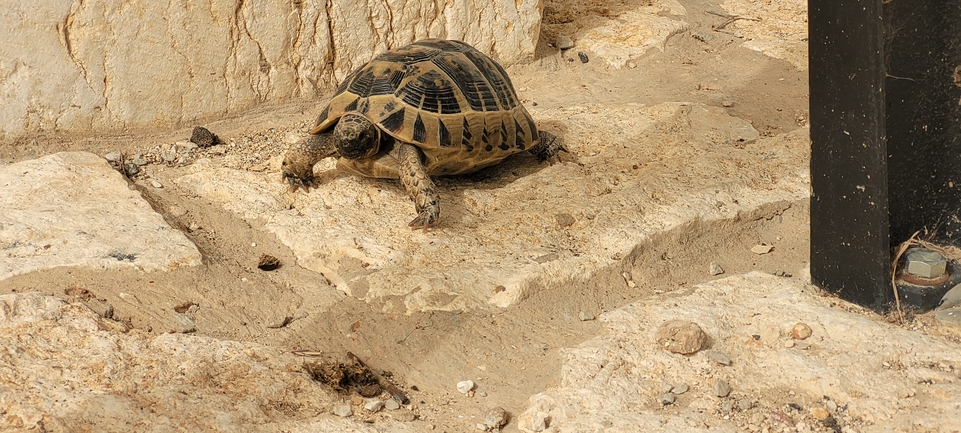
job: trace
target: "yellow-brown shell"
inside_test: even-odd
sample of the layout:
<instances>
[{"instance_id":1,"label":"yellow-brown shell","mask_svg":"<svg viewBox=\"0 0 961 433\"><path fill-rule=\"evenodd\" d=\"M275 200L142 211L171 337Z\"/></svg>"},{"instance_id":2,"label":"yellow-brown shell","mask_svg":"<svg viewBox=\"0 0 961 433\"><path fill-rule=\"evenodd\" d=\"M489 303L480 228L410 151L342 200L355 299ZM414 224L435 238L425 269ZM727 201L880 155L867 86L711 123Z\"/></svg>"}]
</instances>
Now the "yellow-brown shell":
<instances>
[{"instance_id":1,"label":"yellow-brown shell","mask_svg":"<svg viewBox=\"0 0 961 433\"><path fill-rule=\"evenodd\" d=\"M512 84L504 69L489 57L465 43L453 40L427 39L380 54L348 76L319 117L311 133L317 134L331 129L345 112L360 112L385 132L400 141L418 146L426 155L425 165L429 174L457 174L470 172L499 162L511 154L525 151L538 142L538 131L531 116L519 101ZM366 167L379 164L376 160L355 163L352 171L368 175Z\"/></svg>"}]
</instances>

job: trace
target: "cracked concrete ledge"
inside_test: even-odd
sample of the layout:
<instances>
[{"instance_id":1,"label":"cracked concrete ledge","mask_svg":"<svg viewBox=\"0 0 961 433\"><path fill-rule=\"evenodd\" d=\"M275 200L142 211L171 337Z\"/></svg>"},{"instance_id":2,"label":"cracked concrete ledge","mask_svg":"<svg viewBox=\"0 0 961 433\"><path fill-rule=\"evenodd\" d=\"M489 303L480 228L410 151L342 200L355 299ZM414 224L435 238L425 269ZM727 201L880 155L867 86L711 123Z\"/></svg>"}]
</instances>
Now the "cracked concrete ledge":
<instances>
[{"instance_id":1,"label":"cracked concrete ledge","mask_svg":"<svg viewBox=\"0 0 961 433\"><path fill-rule=\"evenodd\" d=\"M201 264L201 256L197 248L180 232L175 230L113 169L102 158L88 152L64 152L18 163L0 166L0 238L0 280L24 273L61 266L79 266L99 268L130 267L146 271L168 270L186 266L195 266Z\"/></svg>"},{"instance_id":2,"label":"cracked concrete ledge","mask_svg":"<svg viewBox=\"0 0 961 433\"><path fill-rule=\"evenodd\" d=\"M526 298L533 291L591 277L596 272L617 266L650 236L693 221L727 219L774 202L800 200L809 196L807 128L763 140L748 122L728 116L723 109L688 103L666 103L653 106L634 104L590 105L531 111L544 129L557 133L571 151L560 164L539 164L531 155L518 155L502 164L470 176L436 179L441 199L441 223L429 232L411 230L406 224L413 215L413 206L397 183L335 173L331 159L314 168L321 185L307 193L290 193L280 179L278 163L269 173L243 173L204 161L196 163L185 176L168 171L172 182L266 228L296 253L299 265L322 274L347 294L366 300L383 299L393 311L462 310L505 307Z\"/></svg>"},{"instance_id":3,"label":"cracked concrete ledge","mask_svg":"<svg viewBox=\"0 0 961 433\"><path fill-rule=\"evenodd\" d=\"M254 2L239 0L213 0L201 7L190 2L123 2L116 0L97 2L36 2L13 0L0 9L0 141L9 141L37 131L81 131L174 126L186 121L235 114L263 102L312 97L334 85L354 68L381 51L427 37L463 39L507 65L532 55L540 28L541 2L455 0L446 2L391 0L383 2L317 0Z\"/></svg>"}]
</instances>

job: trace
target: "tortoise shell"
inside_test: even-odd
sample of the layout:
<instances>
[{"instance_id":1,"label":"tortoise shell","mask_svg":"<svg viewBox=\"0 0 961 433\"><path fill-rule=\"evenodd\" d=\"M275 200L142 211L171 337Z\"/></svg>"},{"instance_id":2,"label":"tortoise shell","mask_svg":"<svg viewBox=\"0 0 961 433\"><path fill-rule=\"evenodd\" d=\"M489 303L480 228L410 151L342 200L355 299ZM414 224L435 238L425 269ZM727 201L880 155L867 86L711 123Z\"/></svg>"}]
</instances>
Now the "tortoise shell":
<instances>
[{"instance_id":1,"label":"tortoise shell","mask_svg":"<svg viewBox=\"0 0 961 433\"><path fill-rule=\"evenodd\" d=\"M512 154L524 151L537 143L539 134L532 117L520 102L505 70L489 57L465 43L453 40L428 39L382 53L346 77L320 115L311 133L316 134L331 130L342 115L348 112L360 112L384 132L397 140L418 146L426 156L424 164L429 174L455 174L468 173L497 163ZM351 160L340 158L338 166L362 175L377 177L395 177L396 162L383 151L369 159Z\"/></svg>"}]
</instances>

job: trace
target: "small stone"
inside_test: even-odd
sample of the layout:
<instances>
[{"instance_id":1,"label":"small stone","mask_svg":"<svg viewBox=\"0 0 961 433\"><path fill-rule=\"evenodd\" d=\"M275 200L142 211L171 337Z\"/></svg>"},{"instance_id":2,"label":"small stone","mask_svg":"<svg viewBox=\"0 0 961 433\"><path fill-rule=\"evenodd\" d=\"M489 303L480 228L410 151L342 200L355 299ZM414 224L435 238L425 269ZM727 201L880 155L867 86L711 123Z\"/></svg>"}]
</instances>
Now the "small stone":
<instances>
[{"instance_id":1,"label":"small stone","mask_svg":"<svg viewBox=\"0 0 961 433\"><path fill-rule=\"evenodd\" d=\"M754 405L752 401L745 399L740 399L742 400L738 400L737 405L738 409L742 411L746 411L752 409Z\"/></svg>"},{"instance_id":2,"label":"small stone","mask_svg":"<svg viewBox=\"0 0 961 433\"><path fill-rule=\"evenodd\" d=\"M257 265L258 269L265 271L270 271L278 269L281 265L280 260L273 256L265 254L262 254Z\"/></svg>"},{"instance_id":3,"label":"small stone","mask_svg":"<svg viewBox=\"0 0 961 433\"><path fill-rule=\"evenodd\" d=\"M475 428L480 431L488 431L488 427L483 423L477 423L476 425L475 423Z\"/></svg>"},{"instance_id":4,"label":"small stone","mask_svg":"<svg viewBox=\"0 0 961 433\"><path fill-rule=\"evenodd\" d=\"M132 162L127 162L124 166L124 174L128 177L132 177L136 175L140 172L139 166Z\"/></svg>"},{"instance_id":5,"label":"small stone","mask_svg":"<svg viewBox=\"0 0 961 433\"><path fill-rule=\"evenodd\" d=\"M791 348L795 347L796 343L792 340L788 340L784 342L784 347L787 348Z\"/></svg>"},{"instance_id":6,"label":"small stone","mask_svg":"<svg viewBox=\"0 0 961 433\"><path fill-rule=\"evenodd\" d=\"M811 336L813 332L811 328L807 325L803 323L797 323L792 329L791 335L794 339L798 340L802 340L806 339Z\"/></svg>"},{"instance_id":7,"label":"small stone","mask_svg":"<svg viewBox=\"0 0 961 433\"><path fill-rule=\"evenodd\" d=\"M593 314L581 311L580 313L579 311L579 319L582 321L590 321L595 320L595 316Z\"/></svg>"},{"instance_id":8,"label":"small stone","mask_svg":"<svg viewBox=\"0 0 961 433\"><path fill-rule=\"evenodd\" d=\"M384 402L384 405L385 409L390 410L396 410L400 408L400 403L399 403L394 399L389 399Z\"/></svg>"},{"instance_id":9,"label":"small stone","mask_svg":"<svg viewBox=\"0 0 961 433\"><path fill-rule=\"evenodd\" d=\"M587 54L583 52L578 52L578 56L581 63L587 63L589 62L589 58Z\"/></svg>"},{"instance_id":10,"label":"small stone","mask_svg":"<svg viewBox=\"0 0 961 433\"><path fill-rule=\"evenodd\" d=\"M734 103L733 101L729 100L723 100L722 99L721 104L723 107L733 107Z\"/></svg>"},{"instance_id":11,"label":"small stone","mask_svg":"<svg viewBox=\"0 0 961 433\"><path fill-rule=\"evenodd\" d=\"M815 407L811 409L811 416L819 421L824 421L830 414L826 408L820 407Z\"/></svg>"},{"instance_id":12,"label":"small stone","mask_svg":"<svg viewBox=\"0 0 961 433\"><path fill-rule=\"evenodd\" d=\"M536 432L540 432L544 431L549 427L550 423L550 416L543 412L538 412L535 416L530 428L530 430Z\"/></svg>"},{"instance_id":13,"label":"small stone","mask_svg":"<svg viewBox=\"0 0 961 433\"><path fill-rule=\"evenodd\" d=\"M351 403L358 406L363 404L364 403L364 399L363 398L358 396L355 396L351 398Z\"/></svg>"},{"instance_id":14,"label":"small stone","mask_svg":"<svg viewBox=\"0 0 961 433\"><path fill-rule=\"evenodd\" d=\"M490 429L499 429L505 425L506 425L509 419L509 415L506 410L499 406L497 406L490 409L485 413L484 424Z\"/></svg>"},{"instance_id":15,"label":"small stone","mask_svg":"<svg viewBox=\"0 0 961 433\"><path fill-rule=\"evenodd\" d=\"M729 401L724 401L720 404L720 408L721 412L731 412L733 409L733 404L732 402L728 400Z\"/></svg>"},{"instance_id":16,"label":"small stone","mask_svg":"<svg viewBox=\"0 0 961 433\"><path fill-rule=\"evenodd\" d=\"M670 392L669 392L662 394L659 396L659 400L662 405L669 405L674 403L676 399L674 394Z\"/></svg>"},{"instance_id":17,"label":"small stone","mask_svg":"<svg viewBox=\"0 0 961 433\"><path fill-rule=\"evenodd\" d=\"M416 420L416 415L409 410L399 410L389 413L389 416L393 419L397 421L404 422L412 422Z\"/></svg>"},{"instance_id":18,"label":"small stone","mask_svg":"<svg viewBox=\"0 0 961 433\"><path fill-rule=\"evenodd\" d=\"M372 400L368 400L364 405L364 409L371 412L376 412L381 410L385 405L383 401L374 399Z\"/></svg>"},{"instance_id":19,"label":"small stone","mask_svg":"<svg viewBox=\"0 0 961 433\"><path fill-rule=\"evenodd\" d=\"M105 159L110 162L119 162L122 158L122 154L119 152L110 152L105 155Z\"/></svg>"},{"instance_id":20,"label":"small stone","mask_svg":"<svg viewBox=\"0 0 961 433\"><path fill-rule=\"evenodd\" d=\"M638 65L637 64L635 61L631 60L632 61L628 61L626 65L629 69L633 69L637 68Z\"/></svg>"},{"instance_id":21,"label":"small stone","mask_svg":"<svg viewBox=\"0 0 961 433\"><path fill-rule=\"evenodd\" d=\"M151 179L150 182L151 186L158 189L163 188L163 187L162 183L157 180L153 179Z\"/></svg>"},{"instance_id":22,"label":"small stone","mask_svg":"<svg viewBox=\"0 0 961 433\"><path fill-rule=\"evenodd\" d=\"M477 395L480 397L487 397L487 393L483 391L479 391Z\"/></svg>"},{"instance_id":23,"label":"small stone","mask_svg":"<svg viewBox=\"0 0 961 433\"><path fill-rule=\"evenodd\" d=\"M337 405L332 408L332 413L337 416L343 417L347 417L352 415L352 411L350 405Z\"/></svg>"},{"instance_id":24,"label":"small stone","mask_svg":"<svg viewBox=\"0 0 961 433\"><path fill-rule=\"evenodd\" d=\"M132 162L138 166L142 166L147 165L147 161L146 160L142 155L143 154L138 154L130 161Z\"/></svg>"},{"instance_id":25,"label":"small stone","mask_svg":"<svg viewBox=\"0 0 961 433\"><path fill-rule=\"evenodd\" d=\"M174 153L170 152L162 152L160 156L163 161L168 163L172 163L176 161L177 157L178 156Z\"/></svg>"},{"instance_id":26,"label":"small stone","mask_svg":"<svg viewBox=\"0 0 961 433\"><path fill-rule=\"evenodd\" d=\"M465 394L469 393L473 389L475 385L473 381L469 380L465 380L457 383L456 388L460 393Z\"/></svg>"},{"instance_id":27,"label":"small stone","mask_svg":"<svg viewBox=\"0 0 961 433\"><path fill-rule=\"evenodd\" d=\"M196 144L201 147L208 147L215 144L219 141L216 135L207 129L200 126L198 126L193 129L190 141Z\"/></svg>"},{"instance_id":28,"label":"small stone","mask_svg":"<svg viewBox=\"0 0 961 433\"><path fill-rule=\"evenodd\" d=\"M686 393L689 389L689 385L686 383L682 382L677 384L669 391L672 393L676 395L680 395Z\"/></svg>"},{"instance_id":29,"label":"small stone","mask_svg":"<svg viewBox=\"0 0 961 433\"><path fill-rule=\"evenodd\" d=\"M825 403L826 409L831 413L836 413L838 408L837 403L836 403L832 400L829 399L825 401Z\"/></svg>"},{"instance_id":30,"label":"small stone","mask_svg":"<svg viewBox=\"0 0 961 433\"><path fill-rule=\"evenodd\" d=\"M673 385L668 383L665 383L660 386L659 391L661 394L671 392L674 387Z\"/></svg>"},{"instance_id":31,"label":"small stone","mask_svg":"<svg viewBox=\"0 0 961 433\"><path fill-rule=\"evenodd\" d=\"M726 355L722 353L711 350L703 352L706 357L712 360L721 365L728 366L732 363L731 359Z\"/></svg>"},{"instance_id":32,"label":"small stone","mask_svg":"<svg viewBox=\"0 0 961 433\"><path fill-rule=\"evenodd\" d=\"M673 353L686 354L692 354L702 349L708 343L708 336L696 323L680 320L671 320L661 325L655 333L655 339L661 347Z\"/></svg>"},{"instance_id":33,"label":"small stone","mask_svg":"<svg viewBox=\"0 0 961 433\"><path fill-rule=\"evenodd\" d=\"M714 387L714 392L717 397L725 397L729 395L731 391L731 387L726 381L722 380L717 380Z\"/></svg>"},{"instance_id":34,"label":"small stone","mask_svg":"<svg viewBox=\"0 0 961 433\"><path fill-rule=\"evenodd\" d=\"M555 46L559 49L564 50L572 48L574 44L573 40L568 36L564 35L557 35L555 42Z\"/></svg>"},{"instance_id":35,"label":"small stone","mask_svg":"<svg viewBox=\"0 0 961 433\"><path fill-rule=\"evenodd\" d=\"M938 310L942 310L949 309L954 307L961 306L961 284L958 284L948 291L942 298L936 308Z\"/></svg>"},{"instance_id":36,"label":"small stone","mask_svg":"<svg viewBox=\"0 0 961 433\"><path fill-rule=\"evenodd\" d=\"M769 253L775 248L771 245L761 244L755 246L751 248L751 251L756 254L761 255Z\"/></svg>"},{"instance_id":37,"label":"small stone","mask_svg":"<svg viewBox=\"0 0 961 433\"><path fill-rule=\"evenodd\" d=\"M719 275L724 273L724 271L721 267L716 261L712 261L709 266L709 271L710 275L714 276Z\"/></svg>"}]
</instances>

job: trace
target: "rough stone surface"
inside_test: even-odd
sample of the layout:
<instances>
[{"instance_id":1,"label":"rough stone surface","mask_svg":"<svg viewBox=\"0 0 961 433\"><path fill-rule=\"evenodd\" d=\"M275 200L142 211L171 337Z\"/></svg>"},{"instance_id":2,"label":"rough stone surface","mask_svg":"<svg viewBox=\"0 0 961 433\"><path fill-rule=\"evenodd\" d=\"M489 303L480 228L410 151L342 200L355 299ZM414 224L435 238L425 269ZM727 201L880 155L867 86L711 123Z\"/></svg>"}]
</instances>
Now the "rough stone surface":
<instances>
[{"instance_id":1,"label":"rough stone surface","mask_svg":"<svg viewBox=\"0 0 961 433\"><path fill-rule=\"evenodd\" d=\"M819 296L817 289L800 279L780 278L758 272L697 285L691 294L681 297L670 295L632 304L599 317L608 327L609 334L588 341L575 348L563 350L564 362L560 384L532 397L528 408L517 419L522 430L530 431L543 413L550 415L552 432L592 431L592 426L608 423L610 431L710 431L729 432L742 431L735 422L711 415L717 397L695 392L690 403L667 414L657 408L658 386L663 380L684 381L707 391L718 379L736 383L738 393L745 395L784 395L786 390L794 391L796 401L832 401L847 408L847 417L861 419L857 432L917 431L951 431L961 424L961 413L956 409L961 402L961 348L944 340L890 325L861 314L857 308L839 309L836 298ZM744 358L706 378L703 373L717 368L705 356L681 357L662 351L651 351L653 332L637 332L657 327L662 321L675 318L698 321L715 339L715 349L742 353ZM815 330L805 349L782 347L779 325L786 317L810 324ZM777 406L754 407L764 415L781 409ZM649 400L650 405L637 405L638 398Z\"/></svg>"},{"instance_id":2,"label":"rough stone surface","mask_svg":"<svg viewBox=\"0 0 961 433\"><path fill-rule=\"evenodd\" d=\"M708 335L696 323L683 320L669 320L658 327L654 337L658 347L674 353L685 354L693 354L705 347L709 340Z\"/></svg>"},{"instance_id":3,"label":"rough stone surface","mask_svg":"<svg viewBox=\"0 0 961 433\"><path fill-rule=\"evenodd\" d=\"M755 19L751 20L738 19L724 28L742 35L744 40L743 46L786 61L800 69L806 70L808 65L807 0L764 0L760 1L744 0L725 0L721 5L726 12L731 15ZM719 24L725 20L718 17Z\"/></svg>"},{"instance_id":4,"label":"rough stone surface","mask_svg":"<svg viewBox=\"0 0 961 433\"><path fill-rule=\"evenodd\" d=\"M668 103L651 106L624 104L576 106L532 112L545 130L557 132L571 151L557 164L540 163L526 153L476 175L437 179L441 200L441 221L431 232L413 231L405 225L413 213L413 204L395 182L349 176L333 170L333 160L324 161L314 168L320 187L291 194L281 181L276 161L268 173L250 173L198 162L192 174L174 180L179 186L230 209L247 220L258 219L297 255L299 266L321 273L345 293L364 299L399 296L403 303L390 302L399 311L458 310L512 305L540 288L592 277L595 272L613 266L651 235L697 219L710 220L728 218L770 202L807 197L807 129L762 140L748 122L725 115L723 109L685 103ZM555 215L569 213L574 221L569 227L558 226Z\"/></svg>"},{"instance_id":5,"label":"rough stone surface","mask_svg":"<svg viewBox=\"0 0 961 433\"><path fill-rule=\"evenodd\" d=\"M123 334L106 332L104 320L79 304L66 304L56 298L34 293L0 296L0 384L0 404L5 414L0 419L0 431L35 431L162 432L184 430L230 432L266 431L313 432L340 432L411 431L406 425L378 420L378 428L353 423L329 414L327 408L339 400L339 396L310 379L301 367L302 359L285 351L254 344L175 334L151 336L136 330Z\"/></svg>"},{"instance_id":6,"label":"rough stone surface","mask_svg":"<svg viewBox=\"0 0 961 433\"><path fill-rule=\"evenodd\" d=\"M320 0L251 2L240 0L213 0L200 6L187 2L125 2L118 0L83 2L43 2L10 0L0 10L0 141L40 130L123 129L133 127L151 127L237 112L263 102L312 97L329 88L376 53L426 37L460 38L508 65L532 55L539 32L541 1L486 0L420 1L392 0L377 2L354 0L332 2Z\"/></svg>"},{"instance_id":7,"label":"rough stone surface","mask_svg":"<svg viewBox=\"0 0 961 433\"><path fill-rule=\"evenodd\" d=\"M131 267L147 271L175 269L182 266L194 266L202 263L199 251L182 233L171 228L125 180L100 157L87 152L65 152L0 167L0 280L23 273L60 266L115 267Z\"/></svg>"}]
</instances>

